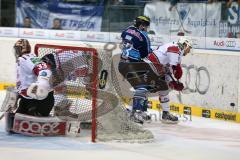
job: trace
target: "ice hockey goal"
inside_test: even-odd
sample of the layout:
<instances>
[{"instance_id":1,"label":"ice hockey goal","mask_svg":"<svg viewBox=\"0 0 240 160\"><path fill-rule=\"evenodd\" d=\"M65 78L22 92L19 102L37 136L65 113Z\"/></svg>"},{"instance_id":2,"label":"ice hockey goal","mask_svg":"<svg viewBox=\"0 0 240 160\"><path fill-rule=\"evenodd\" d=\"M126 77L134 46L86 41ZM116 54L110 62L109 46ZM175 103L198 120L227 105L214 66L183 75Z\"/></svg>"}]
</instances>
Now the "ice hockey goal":
<instances>
[{"instance_id":1,"label":"ice hockey goal","mask_svg":"<svg viewBox=\"0 0 240 160\"><path fill-rule=\"evenodd\" d=\"M117 81L116 74L112 60L112 55L103 50L87 47L64 46L43 44L35 44L35 53L49 63L52 63L53 68L53 84L55 91L55 115L70 121L87 122L91 122L91 133L92 141L112 141L148 142L153 140L153 136L151 132L138 125L131 121L117 92L120 86Z\"/></svg>"}]
</instances>

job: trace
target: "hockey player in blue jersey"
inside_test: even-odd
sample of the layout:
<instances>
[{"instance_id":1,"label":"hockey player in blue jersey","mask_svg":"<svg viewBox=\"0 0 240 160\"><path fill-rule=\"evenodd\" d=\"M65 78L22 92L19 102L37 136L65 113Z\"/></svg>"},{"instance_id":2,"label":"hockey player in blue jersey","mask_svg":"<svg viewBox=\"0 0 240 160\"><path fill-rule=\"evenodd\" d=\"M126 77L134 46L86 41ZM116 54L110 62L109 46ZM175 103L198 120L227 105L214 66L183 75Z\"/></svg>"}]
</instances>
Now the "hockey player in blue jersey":
<instances>
[{"instance_id":1,"label":"hockey player in blue jersey","mask_svg":"<svg viewBox=\"0 0 240 160\"><path fill-rule=\"evenodd\" d=\"M148 56L148 54L152 52L152 51L149 38L147 34L147 30L150 25L150 18L146 16L138 16L135 20L134 25L132 25L128 27L122 32L121 36L123 45L122 50L120 61L118 67L119 71L129 82L135 90L133 98L133 104L132 108L129 109L131 113L131 117L133 117L134 121L141 123L142 123L150 118L146 113L147 109L147 102L148 104L146 93L147 95L148 90L148 86L137 84L128 80L132 77L136 78L136 76L140 78L142 73L138 72L134 72L136 71L143 66L146 65L143 61L144 58Z\"/></svg>"},{"instance_id":2,"label":"hockey player in blue jersey","mask_svg":"<svg viewBox=\"0 0 240 160\"><path fill-rule=\"evenodd\" d=\"M144 16L138 16L135 21L134 25L130 26L127 28L122 32L121 37L123 41L123 46L121 58L127 60L131 62L137 62L142 61L143 58L147 57L148 54L152 51L150 47L150 41L147 34L147 30L150 24L150 20L148 17Z\"/></svg>"}]
</instances>

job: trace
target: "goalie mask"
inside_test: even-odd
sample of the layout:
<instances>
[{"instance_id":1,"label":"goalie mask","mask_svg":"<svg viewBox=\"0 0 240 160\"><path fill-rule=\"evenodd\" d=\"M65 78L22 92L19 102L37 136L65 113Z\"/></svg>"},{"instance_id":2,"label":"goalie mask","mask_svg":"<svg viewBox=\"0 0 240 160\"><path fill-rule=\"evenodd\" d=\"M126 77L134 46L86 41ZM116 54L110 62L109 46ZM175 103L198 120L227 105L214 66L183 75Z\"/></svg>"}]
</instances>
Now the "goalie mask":
<instances>
[{"instance_id":1,"label":"goalie mask","mask_svg":"<svg viewBox=\"0 0 240 160\"><path fill-rule=\"evenodd\" d=\"M24 54L30 53L31 51L31 47L28 40L24 39L21 39L17 41L14 46L14 50L15 54L14 52L16 58L20 57Z\"/></svg>"}]
</instances>

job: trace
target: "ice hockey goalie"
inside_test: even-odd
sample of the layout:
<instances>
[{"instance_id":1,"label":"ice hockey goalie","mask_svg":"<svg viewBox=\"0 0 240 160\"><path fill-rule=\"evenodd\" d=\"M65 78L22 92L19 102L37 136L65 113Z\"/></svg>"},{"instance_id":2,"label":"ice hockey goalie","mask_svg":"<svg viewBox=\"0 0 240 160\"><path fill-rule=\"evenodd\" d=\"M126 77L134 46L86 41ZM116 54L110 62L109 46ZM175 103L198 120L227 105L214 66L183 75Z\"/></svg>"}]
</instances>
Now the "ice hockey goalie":
<instances>
[{"instance_id":1,"label":"ice hockey goalie","mask_svg":"<svg viewBox=\"0 0 240 160\"><path fill-rule=\"evenodd\" d=\"M6 130L10 133L18 133L33 136L48 136L65 135L66 127L66 121L57 117L51 117L50 114L54 106L64 108L71 104L71 101L65 98L64 83L66 78L70 80L87 74L87 66L82 64L84 63L79 61L73 64L70 60L74 58L77 59L76 56L71 56L66 55L67 58L57 60L56 53L49 54L40 58L33 53L31 53L31 47L28 40L24 39L20 39L14 44L14 48L17 66L17 77L16 90L8 90L5 102L2 108L4 108L6 123ZM58 88L58 95L54 95L53 87ZM60 67L60 63L65 63L66 67ZM59 97L60 95L61 99L57 99L54 97ZM78 54L70 54L73 55L80 55ZM62 54L63 58L64 54Z\"/></svg>"}]
</instances>

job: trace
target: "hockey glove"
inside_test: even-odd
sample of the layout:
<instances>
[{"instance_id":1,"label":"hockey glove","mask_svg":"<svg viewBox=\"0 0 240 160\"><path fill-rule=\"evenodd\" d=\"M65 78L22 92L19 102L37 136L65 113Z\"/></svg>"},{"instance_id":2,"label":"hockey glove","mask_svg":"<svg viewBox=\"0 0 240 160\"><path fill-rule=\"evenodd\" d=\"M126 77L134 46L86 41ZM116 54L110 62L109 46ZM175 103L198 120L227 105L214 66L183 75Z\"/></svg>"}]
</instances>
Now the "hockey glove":
<instances>
[{"instance_id":1,"label":"hockey glove","mask_svg":"<svg viewBox=\"0 0 240 160\"><path fill-rule=\"evenodd\" d=\"M46 85L41 83L33 83L28 87L27 91L27 95L32 98L34 99L41 100L45 99L47 96L49 92L49 86Z\"/></svg>"},{"instance_id":2,"label":"hockey glove","mask_svg":"<svg viewBox=\"0 0 240 160\"><path fill-rule=\"evenodd\" d=\"M177 66L172 66L173 72L174 77L178 80L181 78L183 73L182 68L180 64L175 65Z\"/></svg>"},{"instance_id":3,"label":"hockey glove","mask_svg":"<svg viewBox=\"0 0 240 160\"><path fill-rule=\"evenodd\" d=\"M174 81L171 81L169 84L169 86L170 88L175 90L177 91L181 91L185 88L184 87L183 83Z\"/></svg>"},{"instance_id":4,"label":"hockey glove","mask_svg":"<svg viewBox=\"0 0 240 160\"><path fill-rule=\"evenodd\" d=\"M33 98L34 99L41 100L45 99L48 95L48 93L52 90L50 90L51 88L49 83L49 79L51 74L50 71L46 71L46 70L44 71L40 71L38 78L36 82L31 84L28 88L27 90L27 94L28 96Z\"/></svg>"}]
</instances>

